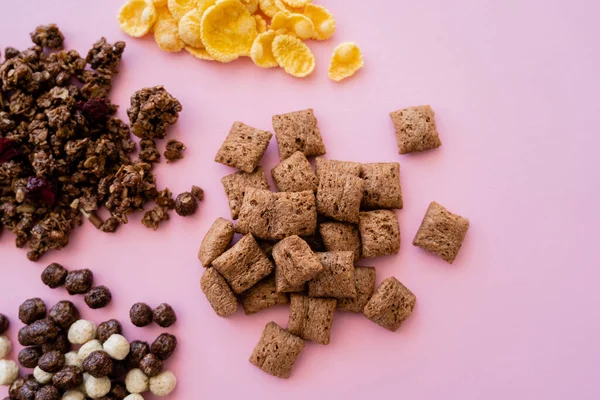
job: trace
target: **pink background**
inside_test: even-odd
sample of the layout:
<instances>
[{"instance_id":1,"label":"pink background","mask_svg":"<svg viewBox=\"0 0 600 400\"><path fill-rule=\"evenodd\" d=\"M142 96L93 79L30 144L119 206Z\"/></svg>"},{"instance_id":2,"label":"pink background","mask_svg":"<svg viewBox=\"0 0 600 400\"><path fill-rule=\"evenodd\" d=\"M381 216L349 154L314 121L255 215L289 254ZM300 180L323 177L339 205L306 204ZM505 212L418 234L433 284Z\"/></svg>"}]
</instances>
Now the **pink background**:
<instances>
[{"instance_id":1,"label":"pink background","mask_svg":"<svg viewBox=\"0 0 600 400\"><path fill-rule=\"evenodd\" d=\"M114 317L123 320L127 337L152 340L161 330L134 328L127 319L129 307L137 301L172 303L180 318L173 330L180 340L180 348L169 365L181 380L172 398L188 399L241 398L277 399L395 397L411 399L600 398L598 372L600 324L598 279L599 169L597 164L600 78L598 3L593 1L523 0L434 0L386 2L320 0L337 18L338 30L332 41L309 43L317 58L316 72L307 80L294 79L277 70L260 70L247 59L227 65L198 61L186 54L161 53L150 37L138 41L121 34L115 19L121 0L17 1L3 2L0 45L29 46L28 33L39 23L57 22L66 35L68 47L84 52L103 34L111 41L127 40L127 48L112 98L124 115L133 91L162 83L185 107L171 136L188 144L185 160L156 168L159 185L178 193L195 184L206 189L206 198L196 216L186 219L175 216L156 233L141 226L139 213L115 235L102 234L87 223L76 232L68 249L47 255L36 265L26 260L24 251L15 248L13 235L5 232L1 239L0 311L12 317L11 338L17 337L17 306L27 297L40 296L50 304L69 296L61 289L50 292L38 279L43 267L54 260L72 269L88 267L96 273L96 283L109 285L114 295L114 304L102 311L89 311L80 297L74 298L86 317L97 322ZM247 318L241 311L228 319L217 318L203 296L198 283L203 269L195 256L201 239L215 218L230 213L219 179L233 170L211 161L234 120L270 130L272 114L314 107L330 158L361 161L400 161L405 208L399 212L403 246L398 256L360 261L377 267L377 281L394 274L419 297L415 313L397 333L391 333L358 315L336 314L330 346L307 344L290 380L279 380L261 372L247 361L266 322L272 320L286 326L287 308L272 309ZM472 224L461 252L453 266L410 245L427 206L432 199L469 218ZM444 146L424 154L398 156L389 111L426 103L432 104ZM327 79L327 67L331 51L340 41L357 41L364 53L366 66L357 76L339 85ZM276 145L272 143L262 164L269 170L277 163Z\"/></svg>"}]
</instances>

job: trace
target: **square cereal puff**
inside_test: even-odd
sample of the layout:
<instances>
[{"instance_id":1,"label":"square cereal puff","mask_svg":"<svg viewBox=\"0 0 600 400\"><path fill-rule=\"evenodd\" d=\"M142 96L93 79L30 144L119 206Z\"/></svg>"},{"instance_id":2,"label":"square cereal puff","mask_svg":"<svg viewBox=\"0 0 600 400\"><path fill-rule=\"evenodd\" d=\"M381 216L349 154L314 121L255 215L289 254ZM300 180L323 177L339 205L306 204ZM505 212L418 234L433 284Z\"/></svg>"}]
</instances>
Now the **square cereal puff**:
<instances>
[{"instance_id":1,"label":"square cereal puff","mask_svg":"<svg viewBox=\"0 0 600 400\"><path fill-rule=\"evenodd\" d=\"M350 298L355 299L357 295L356 290L355 283L353 259L353 252L348 251L346 252L331 252L317 253L319 260L323 267L323 271L308 283L308 293L310 297L327 297L340 299L345 298Z\"/></svg>"},{"instance_id":2,"label":"square cereal puff","mask_svg":"<svg viewBox=\"0 0 600 400\"><path fill-rule=\"evenodd\" d=\"M400 233L398 220L394 211L390 210L374 210L376 211L360 212L359 230L361 235L362 249L362 257L369 258L399 253L400 245Z\"/></svg>"},{"instance_id":3,"label":"square cereal puff","mask_svg":"<svg viewBox=\"0 0 600 400\"><path fill-rule=\"evenodd\" d=\"M313 298L297 294L292 294L290 300L290 313L288 323L288 328L289 332L302 338L303 339L313 341L320 344L326 345L330 343L330 334L337 302L336 299Z\"/></svg>"},{"instance_id":4,"label":"square cereal puff","mask_svg":"<svg viewBox=\"0 0 600 400\"><path fill-rule=\"evenodd\" d=\"M357 223L359 218L360 207L363 195L364 185L364 181L360 178L355 176L333 172L329 172L321 175L317 192L317 209L320 214L333 219L344 222Z\"/></svg>"},{"instance_id":5,"label":"square cereal puff","mask_svg":"<svg viewBox=\"0 0 600 400\"><path fill-rule=\"evenodd\" d=\"M281 161L285 160L295 152L300 151L307 157L323 155L327 152L321 136L320 130L317 125L317 120L312 109L305 110L272 116L272 122L276 137Z\"/></svg>"},{"instance_id":6,"label":"square cereal puff","mask_svg":"<svg viewBox=\"0 0 600 400\"><path fill-rule=\"evenodd\" d=\"M237 299L229 286L221 274L214 268L211 267L206 269L201 279L201 290L205 295L209 303L217 315L221 317L226 317L236 312L238 308L238 304Z\"/></svg>"},{"instance_id":7,"label":"square cereal puff","mask_svg":"<svg viewBox=\"0 0 600 400\"><path fill-rule=\"evenodd\" d=\"M198 253L198 257L202 264L205 268L210 266L211 262L226 251L232 240L234 235L234 228L233 223L223 218L218 218L213 224L203 239Z\"/></svg>"},{"instance_id":8,"label":"square cereal puff","mask_svg":"<svg viewBox=\"0 0 600 400\"><path fill-rule=\"evenodd\" d=\"M216 162L232 167L237 168L248 173L252 173L262 158L268 146L272 133L254 128L239 122L234 123L227 137L218 152L215 158Z\"/></svg>"},{"instance_id":9,"label":"square cereal puff","mask_svg":"<svg viewBox=\"0 0 600 400\"><path fill-rule=\"evenodd\" d=\"M254 238L251 234L248 234L241 239L231 248L213 261L212 265L226 280L236 294L240 294L251 287L259 281L269 275L273 270L274 266L259 246Z\"/></svg>"},{"instance_id":10,"label":"square cereal puff","mask_svg":"<svg viewBox=\"0 0 600 400\"><path fill-rule=\"evenodd\" d=\"M417 246L425 250L437 255L449 263L453 263L461 247L469 226L469 220L458 215L450 212L441 205L433 201L429 206L426 213L413 241L413 245Z\"/></svg>"},{"instance_id":11,"label":"square cereal puff","mask_svg":"<svg viewBox=\"0 0 600 400\"><path fill-rule=\"evenodd\" d=\"M221 181L228 199L232 219L237 220L243 199L247 187L253 187L259 189L269 190L270 187L262 167L257 167L253 172L249 173L241 171L223 177Z\"/></svg>"},{"instance_id":12,"label":"square cereal puff","mask_svg":"<svg viewBox=\"0 0 600 400\"><path fill-rule=\"evenodd\" d=\"M318 183L317 178L309 162L304 154L298 151L294 153L274 168L271 172L277 188L281 192L297 192L307 190L316 191Z\"/></svg>"},{"instance_id":13,"label":"square cereal puff","mask_svg":"<svg viewBox=\"0 0 600 400\"><path fill-rule=\"evenodd\" d=\"M361 164L357 162L343 161L333 160L329 160L322 157L316 157L316 173L317 177L326 172L334 172L356 176L358 177L360 173Z\"/></svg>"},{"instance_id":14,"label":"square cereal puff","mask_svg":"<svg viewBox=\"0 0 600 400\"><path fill-rule=\"evenodd\" d=\"M278 305L289 304L289 295L282 293L278 293L276 290L275 278L274 274L272 274L259 282L241 295L240 298L246 315L254 314L264 309Z\"/></svg>"},{"instance_id":15,"label":"square cereal puff","mask_svg":"<svg viewBox=\"0 0 600 400\"><path fill-rule=\"evenodd\" d=\"M364 181L364 195L362 200L361 207L368 210L379 209L402 209L403 205L399 173L400 169L399 163L392 162L388 163L378 163L362 164L360 176Z\"/></svg>"},{"instance_id":16,"label":"square cereal puff","mask_svg":"<svg viewBox=\"0 0 600 400\"><path fill-rule=\"evenodd\" d=\"M376 271L374 267L355 267L355 272L354 272L357 295L356 299L338 299L337 308L342 311L360 313L362 313L364 308L370 299L375 289Z\"/></svg>"},{"instance_id":17,"label":"square cereal puff","mask_svg":"<svg viewBox=\"0 0 600 400\"><path fill-rule=\"evenodd\" d=\"M300 338L283 329L273 322L269 322L266 326L259 341L250 357L249 361L253 364L269 374L281 378L289 378L294 364L304 346L304 341Z\"/></svg>"},{"instance_id":18,"label":"square cereal puff","mask_svg":"<svg viewBox=\"0 0 600 400\"><path fill-rule=\"evenodd\" d=\"M407 288L394 277L384 279L367 304L364 309L364 314L367 318L381 326L391 331L396 331L407 318L412 314L416 301L416 296Z\"/></svg>"},{"instance_id":19,"label":"square cereal puff","mask_svg":"<svg viewBox=\"0 0 600 400\"><path fill-rule=\"evenodd\" d=\"M361 257L361 252L362 248L359 231L356 225L338 222L325 222L319 225L319 229L320 233L327 251L352 251L354 254L354 262L358 261Z\"/></svg>"},{"instance_id":20,"label":"square cereal puff","mask_svg":"<svg viewBox=\"0 0 600 400\"><path fill-rule=\"evenodd\" d=\"M315 277L324 269L318 258L307 243L297 235L293 235L286 238L277 243L273 248L272 255L276 265L280 270L287 282L294 287L299 287L306 282Z\"/></svg>"},{"instance_id":21,"label":"square cereal puff","mask_svg":"<svg viewBox=\"0 0 600 400\"><path fill-rule=\"evenodd\" d=\"M441 142L436 127L433 111L429 105L423 106L411 107L390 113L395 129L399 154L404 154L424 151L436 148L441 146Z\"/></svg>"},{"instance_id":22,"label":"square cereal puff","mask_svg":"<svg viewBox=\"0 0 600 400\"><path fill-rule=\"evenodd\" d=\"M308 285L307 282L300 284L302 285L295 286L291 285L285 278L282 272L281 268L276 265L275 268L275 273L276 291L279 293L306 293Z\"/></svg>"}]
</instances>

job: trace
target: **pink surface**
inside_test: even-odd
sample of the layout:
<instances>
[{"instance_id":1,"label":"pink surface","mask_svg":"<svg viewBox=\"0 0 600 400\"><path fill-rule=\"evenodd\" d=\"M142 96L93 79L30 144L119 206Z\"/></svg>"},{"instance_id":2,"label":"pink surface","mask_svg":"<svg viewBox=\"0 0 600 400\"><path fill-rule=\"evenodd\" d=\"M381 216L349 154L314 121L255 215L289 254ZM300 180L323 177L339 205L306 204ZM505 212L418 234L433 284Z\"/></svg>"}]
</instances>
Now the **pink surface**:
<instances>
[{"instance_id":1,"label":"pink surface","mask_svg":"<svg viewBox=\"0 0 600 400\"><path fill-rule=\"evenodd\" d=\"M261 70L245 59L228 65L197 61L186 54L162 54L151 37L136 41L119 32L115 16L121 0L83 1L20 1L3 3L0 45L29 46L28 33L39 23L57 22L67 37L68 46L84 53L99 36L127 41L127 50L112 98L124 113L133 90L161 83L182 102L184 110L172 135L188 144L185 160L157 168L159 184L179 193L196 183L206 189L206 197L197 216L185 219L175 216L156 233L141 226L138 214L114 236L100 233L88 223L78 230L67 250L49 254L36 265L26 260L24 251L14 248L12 234L5 233L0 240L0 311L12 317L11 338L17 338L17 307L24 298L40 296L50 304L69 296L62 290L50 291L38 280L42 267L55 260L71 268L92 268L98 283L111 287L115 302L103 311L90 311L77 296L84 317L98 322L114 317L123 320L127 337L150 340L162 330L134 328L128 321L128 309L135 301L170 302L178 311L179 321L171 331L179 337L180 349L168 365L180 379L174 399L254 398L275 399L398 397L413 399L599 398L598 367L600 326L597 248L599 175L597 161L599 114L598 3L589 1L527 0L486 1L474 0L435 0L384 2L321 0L336 16L339 29L332 41L310 44L317 58L317 72L308 80L297 80L275 70ZM272 114L314 107L330 158L363 161L400 161L405 208L399 212L403 245L398 256L360 261L377 267L378 281L394 274L419 297L415 313L397 333L391 333L358 315L336 314L330 346L307 344L289 381L279 380L261 372L247 361L266 322L272 320L286 326L287 308L272 309L247 318L241 311L227 320L216 317L198 286L203 269L195 256L201 239L215 218L230 213L219 179L233 170L211 161L234 119L270 131ZM434 199L472 221L463 249L452 266L410 245L427 206ZM426 102L433 106L444 147L424 154L398 156L389 111ZM355 77L340 85L329 81L326 73L330 52L340 41L355 40L364 52L366 67ZM269 169L276 164L276 145L272 143L262 165Z\"/></svg>"}]
</instances>

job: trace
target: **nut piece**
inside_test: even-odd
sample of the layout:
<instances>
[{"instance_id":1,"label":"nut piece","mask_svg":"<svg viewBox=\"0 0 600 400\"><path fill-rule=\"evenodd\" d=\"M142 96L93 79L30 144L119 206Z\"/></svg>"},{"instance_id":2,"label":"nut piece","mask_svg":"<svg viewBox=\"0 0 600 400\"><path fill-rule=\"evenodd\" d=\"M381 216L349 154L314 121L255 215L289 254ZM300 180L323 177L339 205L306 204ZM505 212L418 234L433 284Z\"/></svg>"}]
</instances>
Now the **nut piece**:
<instances>
[{"instance_id":1,"label":"nut piece","mask_svg":"<svg viewBox=\"0 0 600 400\"><path fill-rule=\"evenodd\" d=\"M53 351L46 353L41 356L38 362L38 366L42 371L50 373L55 373L59 371L64 367L65 363L65 359L63 354L58 351Z\"/></svg>"},{"instance_id":2,"label":"nut piece","mask_svg":"<svg viewBox=\"0 0 600 400\"><path fill-rule=\"evenodd\" d=\"M148 325L152 323L153 317L152 309L145 303L136 303L131 307L130 312L130 319L133 324L138 327L143 327Z\"/></svg>"},{"instance_id":3,"label":"nut piece","mask_svg":"<svg viewBox=\"0 0 600 400\"><path fill-rule=\"evenodd\" d=\"M161 360L154 354L149 353L145 356L140 362L139 368L143 373L149 377L153 377L159 374L162 370L163 364Z\"/></svg>"},{"instance_id":4,"label":"nut piece","mask_svg":"<svg viewBox=\"0 0 600 400\"><path fill-rule=\"evenodd\" d=\"M93 284L93 274L91 270L87 269L82 269L69 272L66 279L66 289L70 295L80 294L84 294L88 292L91 288Z\"/></svg>"},{"instance_id":5,"label":"nut piece","mask_svg":"<svg viewBox=\"0 0 600 400\"><path fill-rule=\"evenodd\" d=\"M0 334L3 334L7 330L9 326L9 322L8 318L4 315L0 313Z\"/></svg>"},{"instance_id":6,"label":"nut piece","mask_svg":"<svg viewBox=\"0 0 600 400\"><path fill-rule=\"evenodd\" d=\"M6 357L10 352L12 348L12 345L8 337L4 336L0 336L0 359L6 358Z\"/></svg>"},{"instance_id":7,"label":"nut piece","mask_svg":"<svg viewBox=\"0 0 600 400\"><path fill-rule=\"evenodd\" d=\"M175 210L178 215L183 216L189 216L195 213L197 209L197 202L196 197L189 192L183 192L176 197L175 204Z\"/></svg>"},{"instance_id":8,"label":"nut piece","mask_svg":"<svg viewBox=\"0 0 600 400\"><path fill-rule=\"evenodd\" d=\"M10 360L0 360L0 385L4 385L6 386L10 385L17 379L19 370L17 365L14 361Z\"/></svg>"},{"instance_id":9,"label":"nut piece","mask_svg":"<svg viewBox=\"0 0 600 400\"><path fill-rule=\"evenodd\" d=\"M166 303L162 303L157 307L153 311L153 320L160 326L165 328L173 325L177 320L177 318L174 309L170 305Z\"/></svg>"},{"instance_id":10,"label":"nut piece","mask_svg":"<svg viewBox=\"0 0 600 400\"><path fill-rule=\"evenodd\" d=\"M113 334L105 341L103 345L104 351L110 355L113 359L118 360L124 360L130 352L130 345L126 338L119 334Z\"/></svg>"},{"instance_id":11,"label":"nut piece","mask_svg":"<svg viewBox=\"0 0 600 400\"><path fill-rule=\"evenodd\" d=\"M77 387L83 383L83 374L82 370L78 367L74 366L66 366L60 371L55 374L53 378L52 382L55 387L61 391L67 391L73 389Z\"/></svg>"},{"instance_id":12,"label":"nut piece","mask_svg":"<svg viewBox=\"0 0 600 400\"><path fill-rule=\"evenodd\" d=\"M46 385L36 392L35 396L35 400L58 400L61 398L60 393L57 388L51 385Z\"/></svg>"},{"instance_id":13,"label":"nut piece","mask_svg":"<svg viewBox=\"0 0 600 400\"><path fill-rule=\"evenodd\" d=\"M65 284L68 272L63 266L57 263L52 263L45 268L41 275L41 279L44 284L51 288L56 288L61 286Z\"/></svg>"},{"instance_id":14,"label":"nut piece","mask_svg":"<svg viewBox=\"0 0 600 400\"><path fill-rule=\"evenodd\" d=\"M138 368L140 363L144 356L150 352L150 347L148 343L142 341L136 340L130 343L130 352L127 357L126 361L129 368Z\"/></svg>"},{"instance_id":15,"label":"nut piece","mask_svg":"<svg viewBox=\"0 0 600 400\"><path fill-rule=\"evenodd\" d=\"M139 369L135 368L130 370L126 377L125 381L126 389L131 393L142 393L148 390L149 386L149 378Z\"/></svg>"},{"instance_id":16,"label":"nut piece","mask_svg":"<svg viewBox=\"0 0 600 400\"><path fill-rule=\"evenodd\" d=\"M175 389L177 382L175 375L170 371L165 371L161 373L154 377L150 378L149 383L149 387L151 392L156 396L162 397L167 396Z\"/></svg>"},{"instance_id":17,"label":"nut piece","mask_svg":"<svg viewBox=\"0 0 600 400\"><path fill-rule=\"evenodd\" d=\"M168 359L172 355L176 348L177 344L177 340L175 336L167 333L163 333L158 336L156 340L152 343L151 348L151 352L159 357L163 361Z\"/></svg>"},{"instance_id":18,"label":"nut piece","mask_svg":"<svg viewBox=\"0 0 600 400\"><path fill-rule=\"evenodd\" d=\"M21 365L25 368L34 368L37 366L39 358L42 356L42 350L38 347L26 347L19 352L18 356L18 360Z\"/></svg>"},{"instance_id":19,"label":"nut piece","mask_svg":"<svg viewBox=\"0 0 600 400\"><path fill-rule=\"evenodd\" d=\"M33 298L27 300L20 305L19 310L19 318L25 325L30 324L37 320L42 319L46 317L46 306L44 302L39 298Z\"/></svg>"},{"instance_id":20,"label":"nut piece","mask_svg":"<svg viewBox=\"0 0 600 400\"><path fill-rule=\"evenodd\" d=\"M88 342L96 337L97 329L96 325L92 322L87 320L80 319L71 325L68 331L68 340L73 344L84 344Z\"/></svg>"},{"instance_id":21,"label":"nut piece","mask_svg":"<svg viewBox=\"0 0 600 400\"><path fill-rule=\"evenodd\" d=\"M38 366L34 368L33 375L36 381L42 385L45 385L51 382L53 377L53 374L45 371L43 370Z\"/></svg>"},{"instance_id":22,"label":"nut piece","mask_svg":"<svg viewBox=\"0 0 600 400\"><path fill-rule=\"evenodd\" d=\"M113 334L122 334L122 328L120 322L114 319L110 320L106 321L99 324L97 330L97 335L100 342L103 343Z\"/></svg>"},{"instance_id":23,"label":"nut piece","mask_svg":"<svg viewBox=\"0 0 600 400\"><path fill-rule=\"evenodd\" d=\"M110 303L112 299L112 295L110 291L107 287L102 285L103 286L99 286L91 288L89 292L86 293L85 297L85 301L88 306L92 309L97 309L102 308L106 306Z\"/></svg>"},{"instance_id":24,"label":"nut piece","mask_svg":"<svg viewBox=\"0 0 600 400\"><path fill-rule=\"evenodd\" d=\"M72 302L68 301L59 301L56 305L52 307L49 313L49 318L57 325L62 329L66 330L70 328L72 324L80 318L80 314L76 306Z\"/></svg>"},{"instance_id":25,"label":"nut piece","mask_svg":"<svg viewBox=\"0 0 600 400\"><path fill-rule=\"evenodd\" d=\"M107 353L103 351L94 351L87 356L83 361L82 366L84 371L94 377L99 378L107 376L111 374L113 369L113 361Z\"/></svg>"}]
</instances>

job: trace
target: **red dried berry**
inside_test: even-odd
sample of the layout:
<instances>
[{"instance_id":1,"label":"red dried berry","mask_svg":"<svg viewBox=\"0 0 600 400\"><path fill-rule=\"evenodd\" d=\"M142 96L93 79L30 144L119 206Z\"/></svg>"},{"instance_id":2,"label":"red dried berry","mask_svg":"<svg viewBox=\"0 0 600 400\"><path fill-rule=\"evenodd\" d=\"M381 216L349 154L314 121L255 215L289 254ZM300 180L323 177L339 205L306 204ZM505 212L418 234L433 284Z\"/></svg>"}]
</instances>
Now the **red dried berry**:
<instances>
[{"instance_id":1,"label":"red dried berry","mask_svg":"<svg viewBox=\"0 0 600 400\"><path fill-rule=\"evenodd\" d=\"M43 178L34 177L30 177L27 183L26 188L26 197L31 200L38 202L44 203L51 206L55 204L56 198L55 190L52 184Z\"/></svg>"},{"instance_id":2,"label":"red dried berry","mask_svg":"<svg viewBox=\"0 0 600 400\"><path fill-rule=\"evenodd\" d=\"M81 111L84 116L89 122L96 123L101 123L105 122L111 110L105 99L91 99L84 102L80 100L77 104L77 106Z\"/></svg>"},{"instance_id":3,"label":"red dried berry","mask_svg":"<svg viewBox=\"0 0 600 400\"><path fill-rule=\"evenodd\" d=\"M0 138L0 164L4 163L10 160L14 157L20 154L20 152L17 148L17 143L13 140L5 138Z\"/></svg>"}]
</instances>

